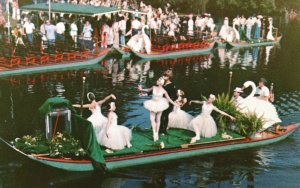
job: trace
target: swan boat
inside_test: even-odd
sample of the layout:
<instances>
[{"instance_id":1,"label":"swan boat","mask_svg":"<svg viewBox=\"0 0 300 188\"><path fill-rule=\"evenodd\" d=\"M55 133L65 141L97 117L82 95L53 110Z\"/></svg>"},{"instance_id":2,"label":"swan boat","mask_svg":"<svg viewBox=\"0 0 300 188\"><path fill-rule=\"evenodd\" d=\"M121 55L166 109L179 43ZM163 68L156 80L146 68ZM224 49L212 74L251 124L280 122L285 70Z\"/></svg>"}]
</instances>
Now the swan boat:
<instances>
[{"instance_id":1,"label":"swan boat","mask_svg":"<svg viewBox=\"0 0 300 188\"><path fill-rule=\"evenodd\" d=\"M99 52L100 53L94 54L96 53L90 53L86 52L82 53L78 52L78 54L60 54L60 56L54 57L52 58L57 58L56 60L60 63L44 63L36 64L38 63L33 63L29 65L20 65L20 61L18 66L9 68L7 67L2 67L0 70L0 78L29 74L58 71L69 70L77 70L82 68L97 67L104 68L98 63L100 62L108 55L111 50L112 49L104 49ZM66 60L65 57L69 55L72 56L72 60ZM51 57L48 56L48 62L51 62Z\"/></svg>"},{"instance_id":2,"label":"swan boat","mask_svg":"<svg viewBox=\"0 0 300 188\"><path fill-rule=\"evenodd\" d=\"M239 48L252 47L263 46L278 45L280 42L282 38L282 34L281 36L277 37L277 39L273 40L275 41L271 40L254 41L248 42L243 41L239 42L226 42L225 45L226 43L230 46L234 48ZM224 46L224 43L222 43L220 45ZM219 42L218 44L219 46Z\"/></svg>"},{"instance_id":3,"label":"swan boat","mask_svg":"<svg viewBox=\"0 0 300 188\"><path fill-rule=\"evenodd\" d=\"M49 114L57 114L47 110L51 109L51 107L47 105L55 105L68 104L71 109L66 112L72 112L71 116L72 124L76 124L76 126L72 127L72 134L78 129L81 134L84 133L87 135L77 137L83 144L88 154L88 157L77 159L64 157L54 158L47 154L26 153L17 148L14 142L10 142L2 138L0 140L16 152L32 160L54 168L70 171L88 171L99 170L99 163L106 170L111 170L145 164L158 163L164 161L186 158L200 155L237 150L261 146L274 143L283 140L292 134L299 126L299 124L292 124L284 126L278 133L264 133L260 138L249 138L238 135L232 132L228 132L229 138L220 137L220 132L217 136L210 138L202 138L194 144L189 144L189 140L194 134L193 132L181 129L170 129L165 137L161 136L159 143L153 143L152 138L152 131L149 129L132 129L132 142L133 147L110 153L106 153L104 149L99 147L94 131L90 122L74 113L74 110L68 100L59 98L50 98L39 108ZM45 130L49 130L49 125L48 123ZM49 131L45 134L49 136ZM69 126L69 132L71 129Z\"/></svg>"},{"instance_id":4,"label":"swan boat","mask_svg":"<svg viewBox=\"0 0 300 188\"><path fill-rule=\"evenodd\" d=\"M209 42L207 46L200 48L183 49L175 50L157 50L155 49L153 50L149 53L138 52L131 49L131 51L133 54L134 55L138 57L138 58L151 60L164 59L172 59L177 58L190 56L203 55L210 54L215 44L214 40L213 42Z\"/></svg>"}]
</instances>

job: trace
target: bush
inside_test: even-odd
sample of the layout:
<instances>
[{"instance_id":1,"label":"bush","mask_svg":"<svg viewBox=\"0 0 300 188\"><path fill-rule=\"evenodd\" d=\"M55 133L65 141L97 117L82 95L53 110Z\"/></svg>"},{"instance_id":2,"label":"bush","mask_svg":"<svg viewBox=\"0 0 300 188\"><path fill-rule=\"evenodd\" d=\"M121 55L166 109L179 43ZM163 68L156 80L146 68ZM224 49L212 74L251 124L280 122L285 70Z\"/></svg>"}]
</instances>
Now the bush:
<instances>
[{"instance_id":1,"label":"bush","mask_svg":"<svg viewBox=\"0 0 300 188\"><path fill-rule=\"evenodd\" d=\"M232 129L238 133L239 134L248 137L250 136L261 129L263 123L261 118L256 116L255 114L243 114L239 112L236 106L230 98L229 95L222 93L216 97L216 100L214 101L214 105L221 110L229 114L235 118L235 121L233 122L228 118L220 114L216 114L215 119L216 117L216 122L219 128L223 131L226 129Z\"/></svg>"}]
</instances>

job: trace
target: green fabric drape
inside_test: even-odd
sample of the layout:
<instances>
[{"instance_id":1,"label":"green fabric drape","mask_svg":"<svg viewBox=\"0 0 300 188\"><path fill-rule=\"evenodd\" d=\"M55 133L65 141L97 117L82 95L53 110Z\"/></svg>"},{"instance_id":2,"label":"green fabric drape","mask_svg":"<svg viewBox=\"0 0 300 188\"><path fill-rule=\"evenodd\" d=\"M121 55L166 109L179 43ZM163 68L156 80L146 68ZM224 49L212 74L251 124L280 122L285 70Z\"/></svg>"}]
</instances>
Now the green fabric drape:
<instances>
[{"instance_id":1,"label":"green fabric drape","mask_svg":"<svg viewBox=\"0 0 300 188\"><path fill-rule=\"evenodd\" d=\"M94 161L103 164L105 164L104 157L101 150L96 137L92 124L88 121L84 119L80 116L75 114L72 114L72 134L76 139L80 140L81 143L83 147L87 152L90 158Z\"/></svg>"},{"instance_id":2,"label":"green fabric drape","mask_svg":"<svg viewBox=\"0 0 300 188\"><path fill-rule=\"evenodd\" d=\"M88 155L93 161L98 163L105 164L104 158L93 129L92 123L88 121L80 116L76 114L76 112L71 103L69 100L57 97L53 97L46 100L38 110L43 117L48 113L54 108L61 108L65 107L71 110L72 137L73 136L81 142L83 148L87 151Z\"/></svg>"}]
</instances>

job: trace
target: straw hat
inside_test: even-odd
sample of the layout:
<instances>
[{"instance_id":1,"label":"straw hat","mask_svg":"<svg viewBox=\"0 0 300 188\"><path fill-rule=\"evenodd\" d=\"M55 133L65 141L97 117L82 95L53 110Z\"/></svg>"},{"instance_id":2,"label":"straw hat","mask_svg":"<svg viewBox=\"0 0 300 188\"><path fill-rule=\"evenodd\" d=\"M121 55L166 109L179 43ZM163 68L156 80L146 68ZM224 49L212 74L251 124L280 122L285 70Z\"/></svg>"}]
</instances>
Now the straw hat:
<instances>
[{"instance_id":1,"label":"straw hat","mask_svg":"<svg viewBox=\"0 0 300 188\"><path fill-rule=\"evenodd\" d=\"M243 93L243 91L240 87L236 87L234 90L234 92Z\"/></svg>"}]
</instances>

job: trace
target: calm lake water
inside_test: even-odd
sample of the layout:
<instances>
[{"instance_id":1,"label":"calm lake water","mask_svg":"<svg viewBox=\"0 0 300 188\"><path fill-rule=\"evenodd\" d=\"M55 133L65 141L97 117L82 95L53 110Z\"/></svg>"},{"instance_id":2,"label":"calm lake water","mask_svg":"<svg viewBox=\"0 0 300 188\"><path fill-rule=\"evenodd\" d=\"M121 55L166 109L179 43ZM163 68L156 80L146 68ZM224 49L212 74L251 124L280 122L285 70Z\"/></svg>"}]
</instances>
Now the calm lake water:
<instances>
[{"instance_id":1,"label":"calm lake water","mask_svg":"<svg viewBox=\"0 0 300 188\"><path fill-rule=\"evenodd\" d=\"M74 103L79 102L81 89L81 76L87 77L85 90L94 92L98 100L113 92L117 97L117 111L119 123L127 126L150 127L149 112L143 108L142 103L148 97L140 98L136 88L140 83L147 87L152 86L163 71L169 68L173 68L174 74L173 82L180 88L185 91L188 99L198 99L211 93L219 94L228 90L229 71L233 72L231 88L242 85L243 81L250 80L257 81L261 76L274 83L275 89L276 106L284 124L295 122L300 122L300 53L299 49L300 41L300 23L287 23L282 19L278 19L277 24L284 36L280 46L260 47L245 49L215 49L213 53L209 55L173 60L164 60L149 62L143 62L136 60L128 60L108 59L102 62L106 69L83 70L68 72L59 72L0 79L0 137L11 138L31 133L36 128L31 122L38 108L48 97L59 96L67 98ZM157 187L300 187L300 128L292 136L279 143L251 149L220 153L181 160L172 161L161 164L147 165L123 169L104 176L94 173L81 173L65 172L41 165L28 160L8 149L4 144L0 144L0 188L45 187ZM192 105L183 109L194 115L198 114L201 106ZM84 110L84 116L88 118L89 112ZM103 113L108 112L104 106Z\"/></svg>"}]
</instances>

